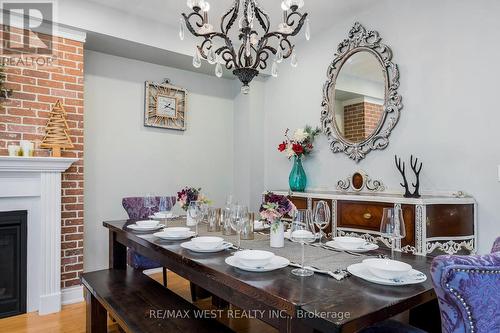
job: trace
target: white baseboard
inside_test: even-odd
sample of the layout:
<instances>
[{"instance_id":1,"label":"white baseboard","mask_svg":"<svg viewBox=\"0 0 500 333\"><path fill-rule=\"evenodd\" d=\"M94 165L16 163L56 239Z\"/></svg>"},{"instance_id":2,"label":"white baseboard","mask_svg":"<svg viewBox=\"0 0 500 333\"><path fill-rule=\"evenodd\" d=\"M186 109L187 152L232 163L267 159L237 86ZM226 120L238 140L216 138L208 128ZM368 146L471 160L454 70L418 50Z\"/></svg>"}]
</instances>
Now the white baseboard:
<instances>
[{"instance_id":1,"label":"white baseboard","mask_svg":"<svg viewBox=\"0 0 500 333\"><path fill-rule=\"evenodd\" d=\"M83 294L83 286L80 285L72 287L61 289L61 304L64 305L82 302L84 301Z\"/></svg>"},{"instance_id":2,"label":"white baseboard","mask_svg":"<svg viewBox=\"0 0 500 333\"><path fill-rule=\"evenodd\" d=\"M59 312L61 308L61 294L62 293L58 292L56 293L40 296L40 300L38 310L39 315L45 315L53 313Z\"/></svg>"}]
</instances>

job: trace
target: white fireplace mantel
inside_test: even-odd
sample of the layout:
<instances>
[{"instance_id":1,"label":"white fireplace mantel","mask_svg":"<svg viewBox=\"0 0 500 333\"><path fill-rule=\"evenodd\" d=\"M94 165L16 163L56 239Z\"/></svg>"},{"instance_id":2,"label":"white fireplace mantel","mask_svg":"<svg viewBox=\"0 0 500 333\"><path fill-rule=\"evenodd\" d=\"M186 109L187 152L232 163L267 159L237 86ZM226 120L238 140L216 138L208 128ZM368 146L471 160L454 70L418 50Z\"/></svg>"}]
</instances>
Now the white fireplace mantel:
<instances>
[{"instance_id":1,"label":"white fireplace mantel","mask_svg":"<svg viewBox=\"0 0 500 333\"><path fill-rule=\"evenodd\" d=\"M39 314L46 314L60 311L61 305L61 289L60 284L61 264L61 173L68 169L70 165L79 159L73 158L29 157L12 157L0 156L0 211L28 210L27 293L27 312L39 310Z\"/></svg>"},{"instance_id":2,"label":"white fireplace mantel","mask_svg":"<svg viewBox=\"0 0 500 333\"><path fill-rule=\"evenodd\" d=\"M20 157L0 156L0 172L63 172L68 169L71 164L78 160L77 158L64 158L42 157Z\"/></svg>"}]
</instances>

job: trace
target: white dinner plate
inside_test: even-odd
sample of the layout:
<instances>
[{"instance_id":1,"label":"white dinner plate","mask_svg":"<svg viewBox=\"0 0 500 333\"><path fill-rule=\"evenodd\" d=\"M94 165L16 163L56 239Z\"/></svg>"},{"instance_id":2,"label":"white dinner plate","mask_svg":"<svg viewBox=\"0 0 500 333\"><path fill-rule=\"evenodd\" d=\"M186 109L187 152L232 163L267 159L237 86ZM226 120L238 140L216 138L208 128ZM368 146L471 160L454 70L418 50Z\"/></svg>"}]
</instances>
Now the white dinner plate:
<instances>
[{"instance_id":1,"label":"white dinner plate","mask_svg":"<svg viewBox=\"0 0 500 333\"><path fill-rule=\"evenodd\" d=\"M135 224L128 225L127 228L128 228L135 231L151 231L161 229L165 227L165 225L161 224L159 224L153 227L149 227L139 226L134 223Z\"/></svg>"},{"instance_id":2,"label":"white dinner plate","mask_svg":"<svg viewBox=\"0 0 500 333\"><path fill-rule=\"evenodd\" d=\"M207 253L214 253L222 251L227 249L233 246L233 244L228 242L223 242L222 245L214 249L201 249L195 246L195 245L192 241L188 241L181 244L179 245L184 248L194 252Z\"/></svg>"},{"instance_id":3,"label":"white dinner plate","mask_svg":"<svg viewBox=\"0 0 500 333\"><path fill-rule=\"evenodd\" d=\"M416 284L421 283L427 280L427 276L423 273L417 270L413 269L405 276L399 279L386 279L380 278L374 275L370 272L365 264L361 263L357 263L347 267L348 272L355 276L370 282L383 285L394 286L400 286L405 285Z\"/></svg>"},{"instance_id":4,"label":"white dinner plate","mask_svg":"<svg viewBox=\"0 0 500 333\"><path fill-rule=\"evenodd\" d=\"M225 262L229 265L235 267L242 270L253 272L267 272L272 271L286 267L290 264L289 260L283 257L278 256L274 256L269 263L262 267L256 268L249 267L241 265L236 257L231 256L227 258L226 257Z\"/></svg>"},{"instance_id":5,"label":"white dinner plate","mask_svg":"<svg viewBox=\"0 0 500 333\"><path fill-rule=\"evenodd\" d=\"M370 251L378 249L380 247L376 244L375 244L367 242L360 247L359 247L355 249L348 249L343 247L337 242L333 240L334 241L329 241L325 243L325 245L334 249L345 251L348 251L357 253L361 253Z\"/></svg>"},{"instance_id":6,"label":"white dinner plate","mask_svg":"<svg viewBox=\"0 0 500 333\"><path fill-rule=\"evenodd\" d=\"M159 219L176 219L180 217L180 215L176 215L174 214L172 215L167 217L163 217L155 215L150 215L149 218L154 219L154 218Z\"/></svg>"},{"instance_id":7,"label":"white dinner plate","mask_svg":"<svg viewBox=\"0 0 500 333\"><path fill-rule=\"evenodd\" d=\"M152 235L161 239L168 240L182 240L190 238L195 236L197 234L193 231L190 231L187 233L183 235L173 235L163 231L155 233Z\"/></svg>"}]
</instances>

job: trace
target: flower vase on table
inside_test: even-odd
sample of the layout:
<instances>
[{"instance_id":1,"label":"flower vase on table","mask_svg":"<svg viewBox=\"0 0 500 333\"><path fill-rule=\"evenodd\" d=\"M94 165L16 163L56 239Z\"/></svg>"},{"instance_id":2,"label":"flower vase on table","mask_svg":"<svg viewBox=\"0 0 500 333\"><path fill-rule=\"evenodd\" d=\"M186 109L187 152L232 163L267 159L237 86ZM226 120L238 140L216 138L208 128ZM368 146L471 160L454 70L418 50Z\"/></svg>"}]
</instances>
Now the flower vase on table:
<instances>
[{"instance_id":1,"label":"flower vase on table","mask_svg":"<svg viewBox=\"0 0 500 333\"><path fill-rule=\"evenodd\" d=\"M304 192L307 184L307 178L304 169L303 169L301 157L297 156L294 156L294 163L291 171L289 175L289 186L291 191L298 192Z\"/></svg>"},{"instance_id":2,"label":"flower vase on table","mask_svg":"<svg viewBox=\"0 0 500 333\"><path fill-rule=\"evenodd\" d=\"M289 130L285 130L285 141L278 145L278 150L285 153L289 159L294 158L294 163L291 171L289 175L289 186L291 191L302 192L305 190L307 183L307 178L302 165L302 157L311 154L315 137L320 133L319 127L314 129L309 126L305 126L305 128L300 128L295 131L292 137L289 136Z\"/></svg>"},{"instance_id":3,"label":"flower vase on table","mask_svg":"<svg viewBox=\"0 0 500 333\"><path fill-rule=\"evenodd\" d=\"M190 215L191 214L187 214L186 217L186 226L190 227L195 226L196 226L197 223L196 222Z\"/></svg>"},{"instance_id":4,"label":"flower vase on table","mask_svg":"<svg viewBox=\"0 0 500 333\"><path fill-rule=\"evenodd\" d=\"M270 247L275 248L280 248L284 247L284 224L280 221L282 220L277 220L271 224L270 233Z\"/></svg>"},{"instance_id":5,"label":"flower vase on table","mask_svg":"<svg viewBox=\"0 0 500 333\"><path fill-rule=\"evenodd\" d=\"M201 192L201 188L187 187L182 188L177 194L177 200L183 210L187 212L188 209L191 202L198 201L202 204L210 204L210 202ZM196 221L190 214L187 214L186 219L186 225L190 227L198 225Z\"/></svg>"},{"instance_id":6,"label":"flower vase on table","mask_svg":"<svg viewBox=\"0 0 500 333\"><path fill-rule=\"evenodd\" d=\"M275 194L271 192L268 192L264 195L264 199L259 210L261 217L271 223L270 238L270 246L274 248L284 247L284 225L281 219L287 214L293 215L297 210L294 204L285 196Z\"/></svg>"}]
</instances>

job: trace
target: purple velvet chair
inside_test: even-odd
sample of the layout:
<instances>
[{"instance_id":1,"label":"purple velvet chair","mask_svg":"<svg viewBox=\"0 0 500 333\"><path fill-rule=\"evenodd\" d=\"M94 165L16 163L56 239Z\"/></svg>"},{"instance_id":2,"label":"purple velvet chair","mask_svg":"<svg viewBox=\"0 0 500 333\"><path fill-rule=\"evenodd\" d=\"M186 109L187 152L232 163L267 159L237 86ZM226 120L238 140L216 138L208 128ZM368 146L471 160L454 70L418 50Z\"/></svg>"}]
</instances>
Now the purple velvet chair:
<instances>
[{"instance_id":1,"label":"purple velvet chair","mask_svg":"<svg viewBox=\"0 0 500 333\"><path fill-rule=\"evenodd\" d=\"M494 243L491 254L463 256L457 255L446 255L436 257L433 261L431 271L432 280L438 299L441 313L442 333L485 333L500 332L500 236Z\"/></svg>"},{"instance_id":2,"label":"purple velvet chair","mask_svg":"<svg viewBox=\"0 0 500 333\"><path fill-rule=\"evenodd\" d=\"M148 219L150 215L154 214L160 210L160 197L154 197L154 206L150 208L144 206L145 197L128 197L122 199L122 206L126 211L130 219ZM161 267L161 265L148 258L136 253L133 249L128 249L128 257L127 255L128 265L138 270L143 270ZM170 210L176 203L176 196L166 196L166 210ZM163 270L163 283L165 287L167 285L166 268L162 266Z\"/></svg>"}]
</instances>

